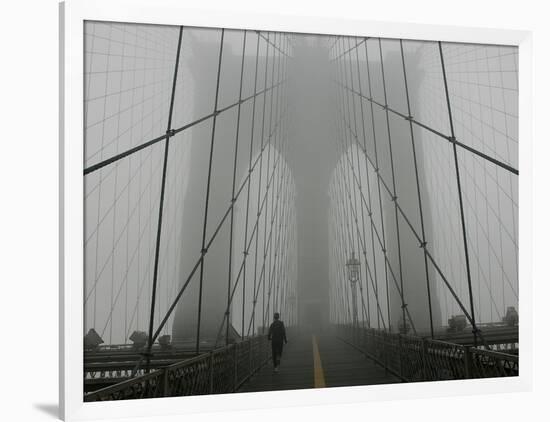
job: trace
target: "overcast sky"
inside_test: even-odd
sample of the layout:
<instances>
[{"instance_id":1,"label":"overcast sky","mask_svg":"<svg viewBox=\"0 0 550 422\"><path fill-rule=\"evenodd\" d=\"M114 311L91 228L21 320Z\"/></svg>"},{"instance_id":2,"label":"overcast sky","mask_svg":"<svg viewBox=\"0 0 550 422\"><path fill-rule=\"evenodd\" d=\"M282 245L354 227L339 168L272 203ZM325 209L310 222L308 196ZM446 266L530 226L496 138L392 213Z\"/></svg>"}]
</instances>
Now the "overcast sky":
<instances>
[{"instance_id":1,"label":"overcast sky","mask_svg":"<svg viewBox=\"0 0 550 422\"><path fill-rule=\"evenodd\" d=\"M360 319L376 327L388 324L396 331L401 311L401 282L412 320L419 330L428 329L427 275L431 289L434 324L440 327L450 316L462 313L441 273L470 313L468 282L454 152L448 136L501 164L495 164L461 146L457 151L475 315L478 322L499 322L509 305L517 307L518 284L517 265L517 183L518 149L517 49L513 47L442 43L452 121L449 114L438 43L286 34L228 31L213 29L183 28L170 129L182 129L169 140L159 259L155 327L160 323L183 284L190 283L162 332L183 339L195 336L201 267L189 278L201 255L202 241L216 236L204 259L201 328L201 336L216 336L222 324L229 294L237 283L230 308L230 321L238 333L254 333L277 309L288 324L340 321L344 305L351 297L343 266L353 250L361 263ZM85 176L85 332L94 327L107 343L125 343L132 331L148 329L165 146L164 139ZM84 89L85 169L165 134L168 126L179 35L179 27L87 22L85 26ZM208 216L203 237L205 205L212 139L214 147L211 165ZM427 267L417 238L423 231L432 260ZM214 118L219 64L218 115ZM237 194L233 213L229 212L234 186ZM266 197L257 225L258 205ZM403 119L410 114L415 124Z\"/></svg>"}]
</instances>

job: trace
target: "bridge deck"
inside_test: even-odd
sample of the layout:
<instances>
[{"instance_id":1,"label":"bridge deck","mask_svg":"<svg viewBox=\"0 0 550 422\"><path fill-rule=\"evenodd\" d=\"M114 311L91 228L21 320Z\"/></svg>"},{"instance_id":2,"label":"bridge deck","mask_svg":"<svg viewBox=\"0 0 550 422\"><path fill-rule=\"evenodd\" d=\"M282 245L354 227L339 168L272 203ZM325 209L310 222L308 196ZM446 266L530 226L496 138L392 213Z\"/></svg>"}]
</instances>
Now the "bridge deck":
<instances>
[{"instance_id":1,"label":"bridge deck","mask_svg":"<svg viewBox=\"0 0 550 422\"><path fill-rule=\"evenodd\" d=\"M279 372L274 373L271 360L238 391L247 392L285 390L345 386L384 384L401 382L398 378L387 372L380 366L357 350L337 337L328 335L303 334L296 337L289 338L289 343L284 346L283 354Z\"/></svg>"}]
</instances>

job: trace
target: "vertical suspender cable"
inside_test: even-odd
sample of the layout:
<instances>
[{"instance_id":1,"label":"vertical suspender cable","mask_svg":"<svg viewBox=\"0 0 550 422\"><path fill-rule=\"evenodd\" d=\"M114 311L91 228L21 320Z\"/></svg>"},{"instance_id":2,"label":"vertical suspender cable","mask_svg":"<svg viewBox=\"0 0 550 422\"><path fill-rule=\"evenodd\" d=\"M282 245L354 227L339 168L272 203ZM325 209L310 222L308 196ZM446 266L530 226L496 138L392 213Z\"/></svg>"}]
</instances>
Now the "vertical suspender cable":
<instances>
[{"instance_id":1,"label":"vertical suspender cable","mask_svg":"<svg viewBox=\"0 0 550 422\"><path fill-rule=\"evenodd\" d=\"M456 139L455 135L449 94L445 67L441 41L438 42L443 77L448 113L451 135L449 139L453 145L454 160L457 180L457 186L459 201L461 221L464 245L466 267L470 305L472 329L474 337L474 346L477 346L477 338L479 330L478 330L475 319L472 286L467 237L463 202L459 166L458 161Z\"/></svg>"},{"instance_id":2,"label":"vertical suspender cable","mask_svg":"<svg viewBox=\"0 0 550 422\"><path fill-rule=\"evenodd\" d=\"M258 32L257 37L257 43L255 64L254 83L254 94L252 110L251 123L250 143L248 172L247 189L246 214L245 219L245 230L243 252L244 257L243 280L246 280L246 259L248 255L248 250L247 246L248 238L248 225L250 201L250 192L252 173L252 160L253 146L255 122L256 98L257 85L258 67L260 36ZM256 304L254 297L256 286L255 280L254 279L253 290L253 314ZM244 337L244 322L245 318L243 306L242 325L242 334ZM243 282L243 304L244 302L244 294L245 288ZM253 327L252 332L255 333L254 318L253 319Z\"/></svg>"},{"instance_id":3,"label":"vertical suspender cable","mask_svg":"<svg viewBox=\"0 0 550 422\"><path fill-rule=\"evenodd\" d=\"M264 76L264 87L262 111L262 124L260 140L261 144L260 149L260 161L258 185L257 206L257 215L256 213L258 227L256 231L255 250L254 282L256 285L257 277L258 251L259 235L260 227L259 228L260 220L260 203L262 182L264 138L265 118L266 98L267 94L266 90L267 86L267 76L269 60L269 35L268 33L266 44L266 60ZM262 285L262 316L265 309L265 281ZM262 324L262 334L265 327ZM260 283L259 279L257 283Z\"/></svg>"},{"instance_id":4,"label":"vertical suspender cable","mask_svg":"<svg viewBox=\"0 0 550 422\"><path fill-rule=\"evenodd\" d=\"M379 50L382 75L386 120L388 135L388 141L392 181L392 200L394 204L395 219L397 238L397 249L398 255L399 273L401 292L401 300L402 316L404 327L404 332L407 332L406 304L404 298L402 267L401 246L399 224L399 219L397 205L397 190L396 185L394 164L389 115L387 97L386 84L384 68L384 63L382 51L381 39L379 37Z\"/></svg>"},{"instance_id":5,"label":"vertical suspender cable","mask_svg":"<svg viewBox=\"0 0 550 422\"><path fill-rule=\"evenodd\" d=\"M427 292L430 324L430 333L432 340L434 337L433 314L432 308L429 271L428 267L426 246L427 244L425 230L422 202L418 169L418 165L416 151L416 145L414 135L411 112L410 100L404 53L402 40L400 40L400 48L402 61L405 90L409 125L411 140L416 182L420 220L421 224L422 242L420 246L423 250Z\"/></svg>"},{"instance_id":6,"label":"vertical suspender cable","mask_svg":"<svg viewBox=\"0 0 550 422\"><path fill-rule=\"evenodd\" d=\"M376 167L374 170L377 177L377 183L379 202L379 206L381 225L381 229L383 245L382 251L384 256L384 265L385 271L386 291L387 311L388 323L388 328L391 332L390 302L389 299L388 276L386 252L387 252L386 245L385 236L384 219L382 206L382 202L380 180L380 169L378 155L375 125L375 119L372 101L372 85L370 73L370 65L368 55L368 42L365 40L365 47L367 70L367 77L369 88L369 93L371 114L373 129L373 136L375 160Z\"/></svg>"},{"instance_id":7,"label":"vertical suspender cable","mask_svg":"<svg viewBox=\"0 0 550 422\"><path fill-rule=\"evenodd\" d=\"M149 322L148 344L147 351L147 372L149 369L150 358L153 342L153 330L156 296L158 273L158 268L162 227L163 210L165 190L169 142L171 135L171 131L172 117L177 79L182 37L183 27L180 26L177 50L172 88L169 111L164 153L163 171L162 176L160 199L159 208L155 254L151 301L151 306Z\"/></svg>"},{"instance_id":8,"label":"vertical suspender cable","mask_svg":"<svg viewBox=\"0 0 550 422\"><path fill-rule=\"evenodd\" d=\"M204 261L207 251L205 247L206 245L206 234L208 219L208 211L210 195L210 190L212 167L214 147L216 123L218 103L220 80L224 38L224 29L222 29L221 34L218 65L215 97L214 106L214 113L212 125L211 139L208 171L205 200L205 207L203 223L203 228L201 252L199 291L197 318L196 343L196 353L199 354L200 340L200 331L202 304L202 295L204 279Z\"/></svg>"},{"instance_id":9,"label":"vertical suspender cable","mask_svg":"<svg viewBox=\"0 0 550 422\"><path fill-rule=\"evenodd\" d=\"M232 181L231 203L232 203L230 214L229 254L228 265L228 277L227 300L227 307L225 316L226 322L226 345L229 344L230 318L231 287L232 279L233 242L234 228L235 191L236 175L239 141L239 135L241 111L242 92L246 41L247 32L245 29L243 38L242 55L240 75L239 96L239 102L237 110L237 119L235 140ZM242 312L244 316L244 289L243 292L243 308ZM243 338L243 333L241 333L241 338Z\"/></svg>"}]
</instances>

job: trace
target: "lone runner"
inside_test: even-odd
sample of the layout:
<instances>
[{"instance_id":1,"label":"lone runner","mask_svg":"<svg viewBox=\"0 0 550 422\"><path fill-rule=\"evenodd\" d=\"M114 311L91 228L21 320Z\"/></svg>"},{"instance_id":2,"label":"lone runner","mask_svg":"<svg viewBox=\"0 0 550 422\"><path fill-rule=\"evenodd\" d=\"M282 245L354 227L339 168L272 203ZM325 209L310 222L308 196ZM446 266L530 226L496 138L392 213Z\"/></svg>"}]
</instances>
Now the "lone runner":
<instances>
[{"instance_id":1,"label":"lone runner","mask_svg":"<svg viewBox=\"0 0 550 422\"><path fill-rule=\"evenodd\" d=\"M274 320L270 326L268 334L268 338L272 343L272 353L274 372L278 372L283 348L283 340L285 344L287 343L286 332L284 324L280 319L279 313L274 313Z\"/></svg>"}]
</instances>

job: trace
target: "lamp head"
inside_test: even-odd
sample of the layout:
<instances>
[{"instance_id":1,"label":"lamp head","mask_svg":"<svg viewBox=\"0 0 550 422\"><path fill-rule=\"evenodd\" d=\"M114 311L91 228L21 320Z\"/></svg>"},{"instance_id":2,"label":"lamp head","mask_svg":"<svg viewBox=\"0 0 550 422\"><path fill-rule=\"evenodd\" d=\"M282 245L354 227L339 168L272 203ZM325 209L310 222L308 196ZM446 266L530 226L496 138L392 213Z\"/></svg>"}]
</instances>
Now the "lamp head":
<instances>
[{"instance_id":1,"label":"lamp head","mask_svg":"<svg viewBox=\"0 0 550 422\"><path fill-rule=\"evenodd\" d=\"M360 264L360 263L355 257L355 255L353 251L352 252L351 258L347 261L346 265L348 274L349 281L353 283L357 282L359 278Z\"/></svg>"}]
</instances>

